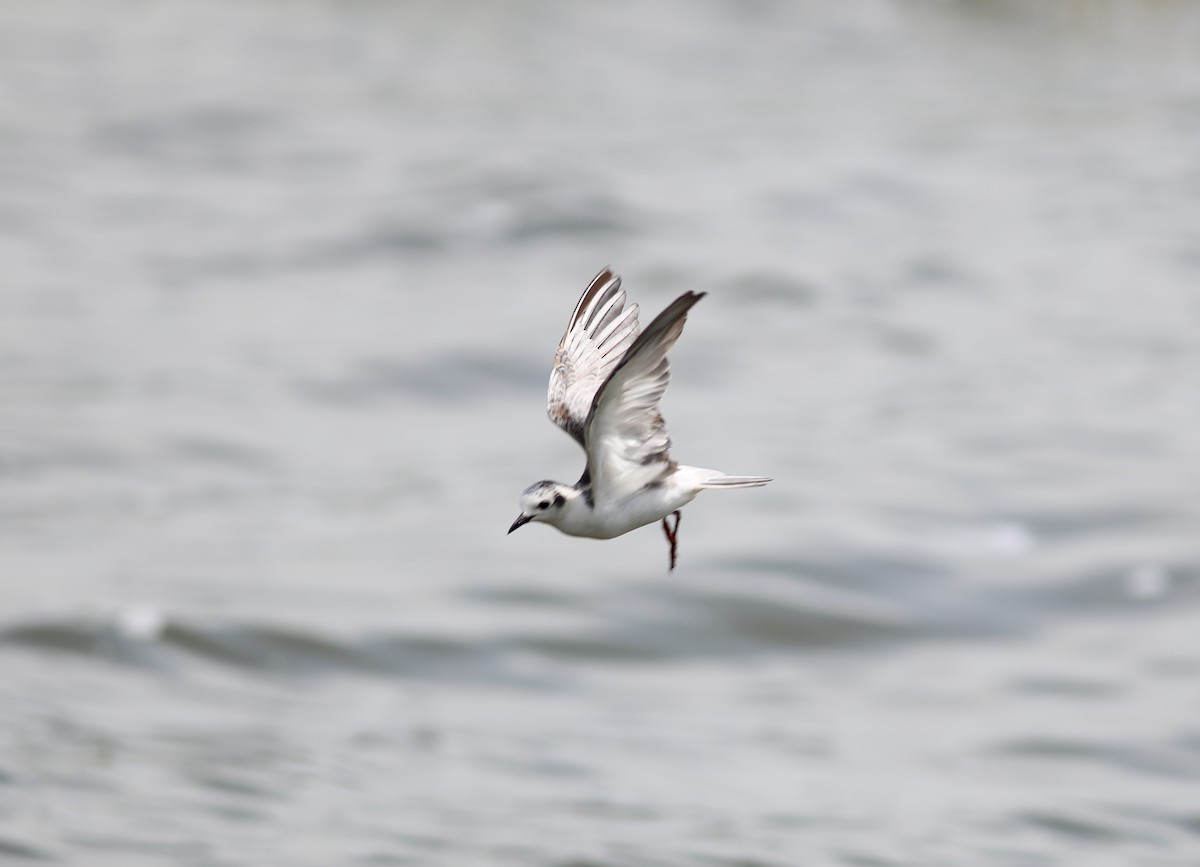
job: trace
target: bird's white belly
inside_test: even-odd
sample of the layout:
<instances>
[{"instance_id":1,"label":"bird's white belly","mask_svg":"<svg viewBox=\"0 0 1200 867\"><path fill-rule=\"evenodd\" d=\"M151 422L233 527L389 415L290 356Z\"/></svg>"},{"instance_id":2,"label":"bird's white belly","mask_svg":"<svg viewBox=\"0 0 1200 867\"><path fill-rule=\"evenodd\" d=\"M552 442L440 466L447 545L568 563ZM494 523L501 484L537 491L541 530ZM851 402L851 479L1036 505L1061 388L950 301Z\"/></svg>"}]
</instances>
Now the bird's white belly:
<instances>
[{"instance_id":1,"label":"bird's white belly","mask_svg":"<svg viewBox=\"0 0 1200 867\"><path fill-rule=\"evenodd\" d=\"M569 519L558 526L562 532L572 535L601 539L613 538L645 525L658 522L692 500L698 492L694 489L681 491L665 485L658 487L645 488L624 499L606 503L597 503L592 509L582 505Z\"/></svg>"}]
</instances>

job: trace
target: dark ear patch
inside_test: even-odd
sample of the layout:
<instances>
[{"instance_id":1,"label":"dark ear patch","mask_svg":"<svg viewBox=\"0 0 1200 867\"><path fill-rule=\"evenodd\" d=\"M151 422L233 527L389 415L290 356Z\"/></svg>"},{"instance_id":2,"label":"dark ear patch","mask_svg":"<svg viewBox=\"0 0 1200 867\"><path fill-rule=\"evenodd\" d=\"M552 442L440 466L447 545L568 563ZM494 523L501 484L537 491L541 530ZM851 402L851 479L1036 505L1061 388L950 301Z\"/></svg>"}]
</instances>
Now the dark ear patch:
<instances>
[{"instance_id":1,"label":"dark ear patch","mask_svg":"<svg viewBox=\"0 0 1200 867\"><path fill-rule=\"evenodd\" d=\"M561 507L565 502L565 497L560 493L555 495L554 502L555 507Z\"/></svg>"}]
</instances>

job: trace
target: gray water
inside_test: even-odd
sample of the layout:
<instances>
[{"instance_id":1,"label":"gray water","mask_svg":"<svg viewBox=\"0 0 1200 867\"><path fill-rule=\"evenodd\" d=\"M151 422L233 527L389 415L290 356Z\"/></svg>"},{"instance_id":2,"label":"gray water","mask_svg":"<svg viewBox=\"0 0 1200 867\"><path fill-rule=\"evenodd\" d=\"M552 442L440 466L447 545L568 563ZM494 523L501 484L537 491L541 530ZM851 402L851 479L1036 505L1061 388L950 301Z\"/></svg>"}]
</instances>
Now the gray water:
<instances>
[{"instance_id":1,"label":"gray water","mask_svg":"<svg viewBox=\"0 0 1200 867\"><path fill-rule=\"evenodd\" d=\"M537 865L541 867L867 865L1196 865L1200 856L1200 16L1192 3L900 2L685 4L134 2L3 4L0 14L0 862L89 865ZM675 352L665 410L681 462L776 477L766 490L707 493L685 510L677 571L655 526L602 544L534 526L506 538L521 488L540 478L576 479L582 453L542 415L550 355L579 291L605 263L619 270L645 321L684 289L707 290Z\"/></svg>"}]
</instances>

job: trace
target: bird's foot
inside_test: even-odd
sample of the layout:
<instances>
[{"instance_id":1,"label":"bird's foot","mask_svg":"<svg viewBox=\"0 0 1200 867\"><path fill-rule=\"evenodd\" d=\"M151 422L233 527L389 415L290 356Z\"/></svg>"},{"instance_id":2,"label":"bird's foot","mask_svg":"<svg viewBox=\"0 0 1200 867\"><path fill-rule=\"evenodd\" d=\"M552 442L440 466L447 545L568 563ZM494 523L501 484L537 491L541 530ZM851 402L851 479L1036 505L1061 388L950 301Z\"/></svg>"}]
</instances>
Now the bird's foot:
<instances>
[{"instance_id":1,"label":"bird's foot","mask_svg":"<svg viewBox=\"0 0 1200 867\"><path fill-rule=\"evenodd\" d=\"M669 523L669 516L663 519L662 526L664 533L670 545L670 557L669 570L673 571L675 567L677 559L677 540L678 530L681 519L681 512L677 510L671 514L675 519L675 523L673 529Z\"/></svg>"}]
</instances>

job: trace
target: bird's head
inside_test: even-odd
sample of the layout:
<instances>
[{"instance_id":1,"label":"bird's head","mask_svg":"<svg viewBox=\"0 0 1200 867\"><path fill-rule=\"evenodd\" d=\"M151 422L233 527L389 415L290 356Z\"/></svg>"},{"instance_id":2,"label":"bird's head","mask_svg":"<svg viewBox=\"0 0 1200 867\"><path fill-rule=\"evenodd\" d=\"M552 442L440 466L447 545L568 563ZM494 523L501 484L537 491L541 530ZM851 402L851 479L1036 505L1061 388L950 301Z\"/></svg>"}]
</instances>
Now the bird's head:
<instances>
[{"instance_id":1,"label":"bird's head","mask_svg":"<svg viewBox=\"0 0 1200 867\"><path fill-rule=\"evenodd\" d=\"M527 523L534 521L541 521L556 525L567 502L578 493L574 488L554 481L541 481L532 485L523 492L520 500L521 512L508 531L510 533Z\"/></svg>"}]
</instances>

